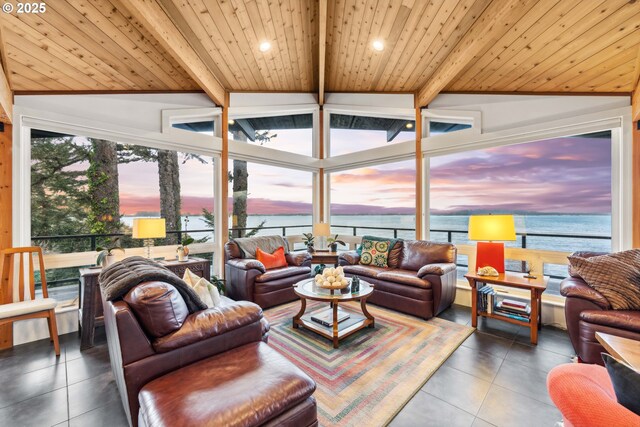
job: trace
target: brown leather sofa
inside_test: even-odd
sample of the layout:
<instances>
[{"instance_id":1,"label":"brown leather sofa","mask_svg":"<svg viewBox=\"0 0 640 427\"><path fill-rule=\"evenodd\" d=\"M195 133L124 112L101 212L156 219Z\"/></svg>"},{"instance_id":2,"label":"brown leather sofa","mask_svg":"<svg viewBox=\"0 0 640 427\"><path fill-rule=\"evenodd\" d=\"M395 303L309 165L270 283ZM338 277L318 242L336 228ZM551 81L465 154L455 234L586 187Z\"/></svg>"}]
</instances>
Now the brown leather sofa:
<instances>
[{"instance_id":1,"label":"brown leather sofa","mask_svg":"<svg viewBox=\"0 0 640 427\"><path fill-rule=\"evenodd\" d=\"M285 267L267 270L264 265L255 259L245 258L237 243L232 240L225 244L225 271L226 287L229 297L235 300L242 300L254 302L264 309L298 299L293 290L293 285L302 280L309 277L311 272L311 255L306 251L292 252L285 254L288 265Z\"/></svg>"},{"instance_id":2,"label":"brown leather sofa","mask_svg":"<svg viewBox=\"0 0 640 427\"><path fill-rule=\"evenodd\" d=\"M236 302L223 297L223 306L189 314L186 304L174 286L162 282L145 282L135 287L119 301L103 301L106 330L111 362L115 378L130 424L134 426L168 426L187 425L210 426L257 426L261 425L308 426L318 425L316 403L312 395L315 389L314 381L266 344L268 327L260 307L247 301Z\"/></svg>"},{"instance_id":3,"label":"brown leather sofa","mask_svg":"<svg viewBox=\"0 0 640 427\"><path fill-rule=\"evenodd\" d=\"M604 364L600 352L606 352L604 348L595 337L595 332L601 332L628 338L640 341L640 311L620 310L613 310L605 297L597 291L586 284L586 282L569 267L569 277L562 281L560 287L561 294L566 297L565 306L565 317L570 338L575 351L580 360L586 363ZM572 255L586 258L604 254L600 252L576 252Z\"/></svg>"},{"instance_id":4,"label":"brown leather sofa","mask_svg":"<svg viewBox=\"0 0 640 427\"><path fill-rule=\"evenodd\" d=\"M339 257L339 263L344 269L346 275L352 277L356 275L375 286L373 294L369 297L368 302L427 319L437 315L453 303L456 293L457 272L456 267L457 252L454 244L415 240L398 240L390 251L388 259L388 268L383 268L359 264L360 256L356 251L343 252Z\"/></svg>"}]
</instances>

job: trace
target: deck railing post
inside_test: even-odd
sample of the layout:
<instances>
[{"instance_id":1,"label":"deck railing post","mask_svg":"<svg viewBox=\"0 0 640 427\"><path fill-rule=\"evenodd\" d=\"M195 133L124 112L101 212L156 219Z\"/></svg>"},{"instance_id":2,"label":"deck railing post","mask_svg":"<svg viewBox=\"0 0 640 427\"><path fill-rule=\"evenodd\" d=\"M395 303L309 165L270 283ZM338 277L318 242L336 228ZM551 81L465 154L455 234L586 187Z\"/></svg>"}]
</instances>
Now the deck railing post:
<instances>
[{"instance_id":1,"label":"deck railing post","mask_svg":"<svg viewBox=\"0 0 640 427\"><path fill-rule=\"evenodd\" d=\"M94 234L90 239L91 251L95 251L97 247L96 238L96 237Z\"/></svg>"},{"instance_id":2,"label":"deck railing post","mask_svg":"<svg viewBox=\"0 0 640 427\"><path fill-rule=\"evenodd\" d=\"M525 249L527 248L527 243L526 234L524 234L520 237L522 237L521 242L521 246L524 250ZM526 261L522 261L521 264L522 271L525 272L527 271L527 263Z\"/></svg>"}]
</instances>

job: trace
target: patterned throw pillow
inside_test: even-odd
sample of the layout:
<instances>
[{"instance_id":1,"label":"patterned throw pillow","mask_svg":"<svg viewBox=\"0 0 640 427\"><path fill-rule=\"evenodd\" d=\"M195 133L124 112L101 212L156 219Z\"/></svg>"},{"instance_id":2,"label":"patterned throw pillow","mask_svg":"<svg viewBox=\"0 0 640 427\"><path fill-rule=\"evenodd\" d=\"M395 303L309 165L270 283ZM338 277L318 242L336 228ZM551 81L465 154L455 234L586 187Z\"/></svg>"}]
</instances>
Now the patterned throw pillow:
<instances>
[{"instance_id":1,"label":"patterned throw pillow","mask_svg":"<svg viewBox=\"0 0 640 427\"><path fill-rule=\"evenodd\" d=\"M640 270L637 265L638 255L637 249L613 254L584 258L572 256L568 258L574 271L591 287L604 296L615 310L640 310Z\"/></svg>"},{"instance_id":2,"label":"patterned throw pillow","mask_svg":"<svg viewBox=\"0 0 640 427\"><path fill-rule=\"evenodd\" d=\"M363 239L361 247L362 247L360 262L361 265L371 265L384 268L388 267L388 257L391 241L378 241Z\"/></svg>"}]
</instances>

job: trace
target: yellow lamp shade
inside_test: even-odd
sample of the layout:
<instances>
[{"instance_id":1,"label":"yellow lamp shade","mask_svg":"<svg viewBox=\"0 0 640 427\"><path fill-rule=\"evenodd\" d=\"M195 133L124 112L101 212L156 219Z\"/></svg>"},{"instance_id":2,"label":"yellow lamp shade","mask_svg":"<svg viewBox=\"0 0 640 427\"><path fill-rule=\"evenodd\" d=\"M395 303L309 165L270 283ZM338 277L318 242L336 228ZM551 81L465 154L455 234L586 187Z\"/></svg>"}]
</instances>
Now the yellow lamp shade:
<instances>
[{"instance_id":1,"label":"yellow lamp shade","mask_svg":"<svg viewBox=\"0 0 640 427\"><path fill-rule=\"evenodd\" d=\"M330 234L330 225L327 223L317 223L313 225L313 234L316 236L329 236Z\"/></svg>"},{"instance_id":2,"label":"yellow lamp shade","mask_svg":"<svg viewBox=\"0 0 640 427\"><path fill-rule=\"evenodd\" d=\"M165 218L133 218L133 230L132 237L138 239L143 239L162 238L166 237Z\"/></svg>"},{"instance_id":3,"label":"yellow lamp shade","mask_svg":"<svg viewBox=\"0 0 640 427\"><path fill-rule=\"evenodd\" d=\"M468 233L470 240L481 241L516 241L516 235L513 215L472 215L469 219Z\"/></svg>"}]
</instances>

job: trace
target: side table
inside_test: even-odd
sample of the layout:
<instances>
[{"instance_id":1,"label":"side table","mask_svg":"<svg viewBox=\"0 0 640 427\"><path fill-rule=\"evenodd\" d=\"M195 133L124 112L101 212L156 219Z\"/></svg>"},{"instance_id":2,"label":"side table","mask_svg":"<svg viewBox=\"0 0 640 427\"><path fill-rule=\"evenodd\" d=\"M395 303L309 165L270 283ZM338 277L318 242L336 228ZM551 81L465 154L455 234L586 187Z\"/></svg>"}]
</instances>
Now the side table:
<instances>
[{"instance_id":1,"label":"side table","mask_svg":"<svg viewBox=\"0 0 640 427\"><path fill-rule=\"evenodd\" d=\"M311 253L312 257L311 261L313 265L314 264L333 264L337 268L338 262L339 252L321 251L316 250L315 252Z\"/></svg>"},{"instance_id":2,"label":"side table","mask_svg":"<svg viewBox=\"0 0 640 427\"><path fill-rule=\"evenodd\" d=\"M532 344L537 344L538 336L538 330L541 329L541 295L546 290L548 279L543 276L539 276L535 279L528 279L521 273L505 272L496 277L486 276L480 276L474 273L470 273L465 275L472 289L472 326L477 328L477 317L480 316L491 318L530 328L530 339ZM493 284L508 287L530 290L531 306L530 321L526 322L502 316L496 314L478 311L477 302L478 292L477 283Z\"/></svg>"},{"instance_id":3,"label":"side table","mask_svg":"<svg viewBox=\"0 0 640 427\"><path fill-rule=\"evenodd\" d=\"M103 309L98 280L99 275L102 269L101 267L80 268L79 302L80 300L79 315L79 328L81 339L81 344L80 349L83 350L93 347L95 332L96 327L104 325ZM188 268L195 274L210 281L210 272L211 264L209 260L191 257L188 261L180 262L176 260L163 261L159 262L181 278L184 274L185 270Z\"/></svg>"}]
</instances>

